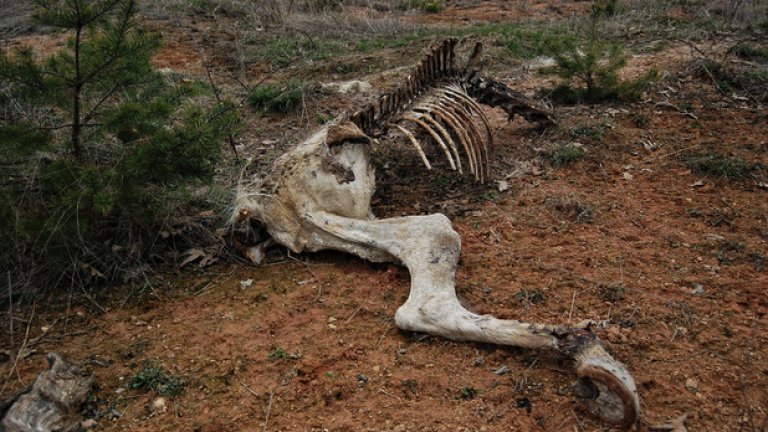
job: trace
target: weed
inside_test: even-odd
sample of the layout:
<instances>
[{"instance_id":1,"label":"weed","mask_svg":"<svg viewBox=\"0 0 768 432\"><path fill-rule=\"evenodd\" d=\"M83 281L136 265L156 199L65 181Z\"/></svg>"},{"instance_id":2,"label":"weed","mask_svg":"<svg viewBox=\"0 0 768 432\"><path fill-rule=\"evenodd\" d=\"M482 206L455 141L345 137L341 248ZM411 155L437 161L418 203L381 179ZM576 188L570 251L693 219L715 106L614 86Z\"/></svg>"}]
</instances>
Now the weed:
<instances>
[{"instance_id":1,"label":"weed","mask_svg":"<svg viewBox=\"0 0 768 432\"><path fill-rule=\"evenodd\" d=\"M128 385L130 389L135 389L147 391L154 391L163 396L177 396L182 390L186 383L179 377L169 374L157 363L152 361L147 361L142 367L131 379Z\"/></svg>"},{"instance_id":2,"label":"weed","mask_svg":"<svg viewBox=\"0 0 768 432\"><path fill-rule=\"evenodd\" d=\"M732 48L731 52L738 57L745 60L758 62L763 63L768 62L768 50L753 45L741 44L742 45L737 45Z\"/></svg>"},{"instance_id":3,"label":"weed","mask_svg":"<svg viewBox=\"0 0 768 432\"><path fill-rule=\"evenodd\" d=\"M749 256L753 263L757 272L761 272L765 270L768 258L766 255L759 252L753 252L749 254Z\"/></svg>"},{"instance_id":4,"label":"weed","mask_svg":"<svg viewBox=\"0 0 768 432\"><path fill-rule=\"evenodd\" d=\"M271 351L267 354L268 359L275 360L282 360L288 358L288 354L283 348L277 347Z\"/></svg>"},{"instance_id":5,"label":"weed","mask_svg":"<svg viewBox=\"0 0 768 432\"><path fill-rule=\"evenodd\" d=\"M321 125L325 124L331 121L335 118L332 114L321 113L317 113L315 117L316 122Z\"/></svg>"},{"instance_id":6,"label":"weed","mask_svg":"<svg viewBox=\"0 0 768 432\"><path fill-rule=\"evenodd\" d=\"M574 222L583 223L592 223L595 219L595 210L593 205L572 195L567 195L563 196L553 196L546 199L545 203L547 207L558 212L562 216Z\"/></svg>"},{"instance_id":7,"label":"weed","mask_svg":"<svg viewBox=\"0 0 768 432\"><path fill-rule=\"evenodd\" d=\"M732 262L732 259L727 255L731 252L739 253L745 251L746 247L746 244L742 242L733 240L729 240L724 242L718 249L716 256L720 264L727 264Z\"/></svg>"},{"instance_id":8,"label":"weed","mask_svg":"<svg viewBox=\"0 0 768 432\"><path fill-rule=\"evenodd\" d=\"M642 114L634 113L632 116L632 120L634 124L637 128L644 128L648 126L649 121L648 117Z\"/></svg>"},{"instance_id":9,"label":"weed","mask_svg":"<svg viewBox=\"0 0 768 432\"><path fill-rule=\"evenodd\" d=\"M254 110L286 114L291 112L302 105L305 92L308 87L306 83L295 81L291 81L282 85L274 84L268 84L257 87L252 90L248 96L248 101L250 105Z\"/></svg>"},{"instance_id":10,"label":"weed","mask_svg":"<svg viewBox=\"0 0 768 432\"><path fill-rule=\"evenodd\" d=\"M625 295L625 286L618 284L620 285L614 285L600 286L598 290L598 297L603 300L613 303L623 299Z\"/></svg>"},{"instance_id":11,"label":"weed","mask_svg":"<svg viewBox=\"0 0 768 432\"><path fill-rule=\"evenodd\" d=\"M412 6L413 7L420 9L427 13L438 13L442 11L444 7L444 0L411 0Z\"/></svg>"},{"instance_id":12,"label":"weed","mask_svg":"<svg viewBox=\"0 0 768 432\"><path fill-rule=\"evenodd\" d=\"M470 400L474 399L477 395L478 392L474 387L470 386L465 386L459 389L459 398L465 400Z\"/></svg>"},{"instance_id":13,"label":"weed","mask_svg":"<svg viewBox=\"0 0 768 432\"><path fill-rule=\"evenodd\" d=\"M576 138L587 138L599 142L603 142L603 129L600 127L591 126L586 124L582 124L570 129L570 133L571 137Z\"/></svg>"},{"instance_id":14,"label":"weed","mask_svg":"<svg viewBox=\"0 0 768 432\"><path fill-rule=\"evenodd\" d=\"M280 36L271 39L259 47L251 57L255 60L267 61L271 63L273 67L280 68L284 68L300 60L307 62L311 62L326 61L332 59L342 53L347 47L346 43L342 40L325 37L315 37Z\"/></svg>"},{"instance_id":15,"label":"weed","mask_svg":"<svg viewBox=\"0 0 768 432\"><path fill-rule=\"evenodd\" d=\"M576 161L581 159L586 155L586 151L582 147L572 143L559 145L554 149L550 158L550 161L553 166L559 167L568 165Z\"/></svg>"},{"instance_id":16,"label":"weed","mask_svg":"<svg viewBox=\"0 0 768 432\"><path fill-rule=\"evenodd\" d=\"M610 16L615 15L618 11L619 7L617 0L594 0L592 4L592 10L591 12L593 17L599 17Z\"/></svg>"},{"instance_id":17,"label":"weed","mask_svg":"<svg viewBox=\"0 0 768 432\"><path fill-rule=\"evenodd\" d=\"M718 153L708 153L704 154L700 154L687 157L684 161L685 166L692 171L700 174L707 175L735 180L741 180L758 168L758 164L752 164L739 157L727 157Z\"/></svg>"},{"instance_id":18,"label":"weed","mask_svg":"<svg viewBox=\"0 0 768 432\"><path fill-rule=\"evenodd\" d=\"M540 289L536 288L530 290L523 288L514 296L515 300L522 306L527 307L533 304L537 304L545 302L546 298L544 294Z\"/></svg>"}]
</instances>

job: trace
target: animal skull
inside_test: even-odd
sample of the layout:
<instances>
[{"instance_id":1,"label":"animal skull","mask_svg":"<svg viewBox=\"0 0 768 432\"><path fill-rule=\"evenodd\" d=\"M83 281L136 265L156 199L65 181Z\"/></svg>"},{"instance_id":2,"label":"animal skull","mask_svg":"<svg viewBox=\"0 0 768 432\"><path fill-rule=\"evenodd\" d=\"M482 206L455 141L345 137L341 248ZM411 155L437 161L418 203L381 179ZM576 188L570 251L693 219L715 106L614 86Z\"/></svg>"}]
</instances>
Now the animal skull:
<instances>
[{"instance_id":1,"label":"animal skull","mask_svg":"<svg viewBox=\"0 0 768 432\"><path fill-rule=\"evenodd\" d=\"M307 139L277 159L273 172L267 180L241 185L235 200L235 218L240 221L253 218L262 222L275 240L295 252L330 249L350 253L374 262L402 262L412 275L409 298L395 313L395 323L400 329L426 333L460 341L474 341L537 349L554 349L573 358L578 379L575 393L582 407L611 425L626 426L636 423L640 414L639 399L634 380L621 363L612 358L588 327L565 327L498 319L489 315L478 315L464 308L456 298L455 275L461 248L460 237L443 214L376 219L370 207L375 185L374 171L370 158L371 137L391 128L400 131L413 146L428 170L432 168L414 131L405 128L411 126L425 132L440 148L451 169L462 171L466 169L481 183L488 175L488 146L492 141L492 131L477 102L503 108L510 116L520 114L530 121L546 124L553 121L549 115L502 84L482 76L473 66L481 48L478 44L466 68L459 70L454 65L456 39L450 39L432 49L401 89L383 96L351 117L322 127Z\"/></svg>"}]
</instances>

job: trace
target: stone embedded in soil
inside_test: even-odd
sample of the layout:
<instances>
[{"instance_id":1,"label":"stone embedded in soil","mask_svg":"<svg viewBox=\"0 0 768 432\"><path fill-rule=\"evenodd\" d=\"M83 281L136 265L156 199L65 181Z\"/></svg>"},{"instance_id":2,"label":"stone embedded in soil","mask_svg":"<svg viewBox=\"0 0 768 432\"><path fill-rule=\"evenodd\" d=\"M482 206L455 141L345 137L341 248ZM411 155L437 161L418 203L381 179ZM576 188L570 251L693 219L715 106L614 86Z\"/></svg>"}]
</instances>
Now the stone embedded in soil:
<instances>
[{"instance_id":1,"label":"stone embedded in soil","mask_svg":"<svg viewBox=\"0 0 768 432\"><path fill-rule=\"evenodd\" d=\"M695 379L691 378L687 378L685 382L685 388L688 390L692 392L696 392L698 389L698 383Z\"/></svg>"}]
</instances>

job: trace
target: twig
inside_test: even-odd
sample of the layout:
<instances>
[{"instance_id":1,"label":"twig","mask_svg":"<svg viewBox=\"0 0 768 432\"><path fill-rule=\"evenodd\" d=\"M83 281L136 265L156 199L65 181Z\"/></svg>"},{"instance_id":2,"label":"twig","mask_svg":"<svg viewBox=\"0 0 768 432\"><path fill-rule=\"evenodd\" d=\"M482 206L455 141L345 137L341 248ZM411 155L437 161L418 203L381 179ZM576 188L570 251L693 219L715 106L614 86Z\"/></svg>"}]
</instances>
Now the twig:
<instances>
[{"instance_id":1,"label":"twig","mask_svg":"<svg viewBox=\"0 0 768 432\"><path fill-rule=\"evenodd\" d=\"M656 103L655 106L661 108L669 108L674 110L683 115L685 115L693 119L698 120L697 116L691 112L682 110L677 106L671 103L665 101L661 101Z\"/></svg>"},{"instance_id":2,"label":"twig","mask_svg":"<svg viewBox=\"0 0 768 432\"><path fill-rule=\"evenodd\" d=\"M568 317L569 322L572 318L572 315L574 307L576 295L576 290L573 291L573 292L571 305Z\"/></svg>"},{"instance_id":3,"label":"twig","mask_svg":"<svg viewBox=\"0 0 768 432\"><path fill-rule=\"evenodd\" d=\"M250 393L256 397L259 397L259 395L248 386L245 382L241 381L241 385Z\"/></svg>"},{"instance_id":4,"label":"twig","mask_svg":"<svg viewBox=\"0 0 768 432\"><path fill-rule=\"evenodd\" d=\"M399 397L385 391L386 390L380 389L378 391L383 394L396 399L401 402L402 402L402 399Z\"/></svg>"},{"instance_id":5,"label":"twig","mask_svg":"<svg viewBox=\"0 0 768 432\"><path fill-rule=\"evenodd\" d=\"M12 288L11 281L11 275L10 270L7 272L8 280L8 290L9 312L10 348L13 348L14 344L14 335L13 312Z\"/></svg>"},{"instance_id":6,"label":"twig","mask_svg":"<svg viewBox=\"0 0 768 432\"><path fill-rule=\"evenodd\" d=\"M346 321L347 324L353 319L362 308L363 307L358 307L350 316Z\"/></svg>"},{"instance_id":7,"label":"twig","mask_svg":"<svg viewBox=\"0 0 768 432\"><path fill-rule=\"evenodd\" d=\"M26 330L24 339L15 357L14 362L7 375L4 383L2 389L0 389L0 394L3 394L8 384L13 373L17 369L18 362L26 348L31 327L33 321L35 316L36 304L33 304L31 315Z\"/></svg>"},{"instance_id":8,"label":"twig","mask_svg":"<svg viewBox=\"0 0 768 432\"><path fill-rule=\"evenodd\" d=\"M270 396L268 405L266 411L265 419L263 427L263 432L266 432L268 428L268 423L273 403L274 391L274 389L270 389Z\"/></svg>"}]
</instances>

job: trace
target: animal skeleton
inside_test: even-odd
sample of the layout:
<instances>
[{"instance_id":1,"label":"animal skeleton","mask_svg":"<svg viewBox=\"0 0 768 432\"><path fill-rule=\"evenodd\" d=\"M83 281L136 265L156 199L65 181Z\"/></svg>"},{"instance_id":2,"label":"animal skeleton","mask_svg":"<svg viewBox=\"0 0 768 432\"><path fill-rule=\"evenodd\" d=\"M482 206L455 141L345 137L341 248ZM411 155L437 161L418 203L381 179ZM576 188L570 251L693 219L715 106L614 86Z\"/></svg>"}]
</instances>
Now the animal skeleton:
<instances>
[{"instance_id":1,"label":"animal skeleton","mask_svg":"<svg viewBox=\"0 0 768 432\"><path fill-rule=\"evenodd\" d=\"M553 349L574 358L577 378L575 392L581 406L611 425L628 426L637 422L640 413L639 400L634 380L621 363L612 358L588 327L569 327L527 323L471 313L460 304L455 293L455 274L461 246L459 236L452 228L449 219L442 214L375 219L370 207L375 181L369 151L370 140L390 130L397 130L408 140L428 170L433 168L416 133L421 131L434 141L452 169L462 173L467 171L480 183L488 178L489 147L494 139L492 129L479 104L501 107L511 118L516 115L545 126L554 122L550 115L504 85L480 74L477 64L482 47L477 43L466 67L456 68L455 38L432 47L402 86L380 97L350 117L322 127L308 138L276 160L273 173L268 179L240 185L235 201L235 219L241 221L254 218L262 222L275 240L296 252L330 249L348 252L374 262L401 261L411 274L411 288L408 300L396 311L395 322L400 329L437 335L455 340L484 342L528 348Z\"/></svg>"}]
</instances>

